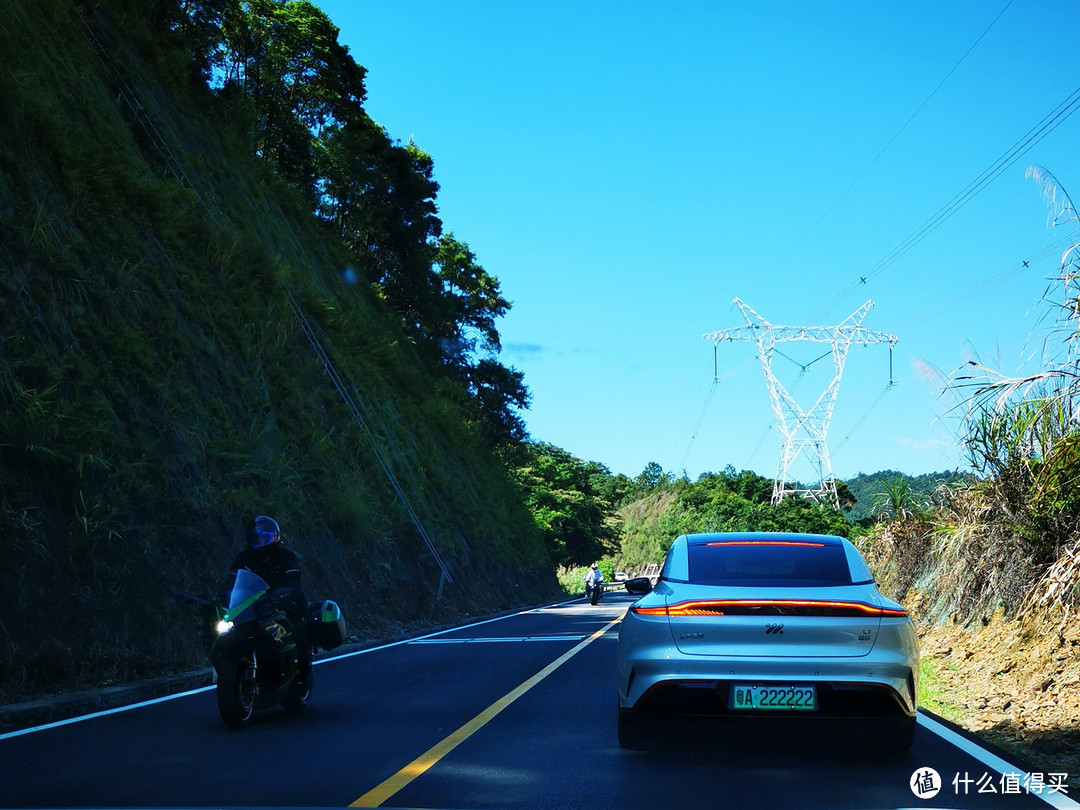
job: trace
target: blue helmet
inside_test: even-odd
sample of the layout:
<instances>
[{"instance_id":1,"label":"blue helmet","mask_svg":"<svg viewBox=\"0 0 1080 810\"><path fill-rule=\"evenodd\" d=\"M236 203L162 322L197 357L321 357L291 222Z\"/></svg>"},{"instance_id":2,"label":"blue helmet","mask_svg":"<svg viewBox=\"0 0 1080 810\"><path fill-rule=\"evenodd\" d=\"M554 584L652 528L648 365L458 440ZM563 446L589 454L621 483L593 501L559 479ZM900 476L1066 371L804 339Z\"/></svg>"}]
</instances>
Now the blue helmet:
<instances>
[{"instance_id":1,"label":"blue helmet","mask_svg":"<svg viewBox=\"0 0 1080 810\"><path fill-rule=\"evenodd\" d=\"M280 528L275 520L265 515L256 516L249 526L248 535L248 543L253 548L263 548L278 542L280 538Z\"/></svg>"}]
</instances>

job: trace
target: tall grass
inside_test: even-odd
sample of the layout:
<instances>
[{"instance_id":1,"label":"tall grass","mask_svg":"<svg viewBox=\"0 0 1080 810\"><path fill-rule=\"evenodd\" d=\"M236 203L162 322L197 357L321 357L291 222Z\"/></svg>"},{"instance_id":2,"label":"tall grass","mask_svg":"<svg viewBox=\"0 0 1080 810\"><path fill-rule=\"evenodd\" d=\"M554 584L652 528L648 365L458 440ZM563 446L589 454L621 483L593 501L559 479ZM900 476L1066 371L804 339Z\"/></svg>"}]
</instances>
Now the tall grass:
<instances>
[{"instance_id":1,"label":"tall grass","mask_svg":"<svg viewBox=\"0 0 1080 810\"><path fill-rule=\"evenodd\" d=\"M1050 314L1041 370L1023 376L1007 375L974 362L952 380L953 390L967 395L967 409L962 440L978 480L945 496L935 508L904 514L890 493L890 517L862 542L899 599L913 588L924 597L919 608L932 617L950 616L965 622L1003 608L1006 616L1015 616L1033 608L1080 607L1080 353L1080 239L1063 253L1059 270L1043 293ZM1038 182L1050 206L1052 224L1076 226L1080 220L1065 189L1044 168L1032 167L1027 174Z\"/></svg>"},{"instance_id":2,"label":"tall grass","mask_svg":"<svg viewBox=\"0 0 1080 810\"><path fill-rule=\"evenodd\" d=\"M1080 528L1080 464L1080 399L1080 236L1078 242L1064 252L1058 273L1050 282L1043 296L1053 316L1044 345L1044 368L1032 374L1012 377L981 366L957 379L956 383L972 390L965 442L971 464L988 478L983 488L1001 509L1038 566L1047 566L1075 539ZM1040 167L1030 167L1027 175L1039 183L1050 207L1052 225L1080 224L1080 220L1066 191L1048 171Z\"/></svg>"}]
</instances>

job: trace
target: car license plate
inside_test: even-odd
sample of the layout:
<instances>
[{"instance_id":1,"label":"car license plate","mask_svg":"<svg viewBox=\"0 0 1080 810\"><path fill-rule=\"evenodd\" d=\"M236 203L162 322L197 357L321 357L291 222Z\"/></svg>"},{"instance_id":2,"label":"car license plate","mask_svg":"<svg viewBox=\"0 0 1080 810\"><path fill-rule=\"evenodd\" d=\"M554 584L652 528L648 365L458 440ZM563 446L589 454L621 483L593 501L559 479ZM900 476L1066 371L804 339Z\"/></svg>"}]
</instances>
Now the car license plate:
<instances>
[{"instance_id":1,"label":"car license plate","mask_svg":"<svg viewBox=\"0 0 1080 810\"><path fill-rule=\"evenodd\" d=\"M816 691L814 686L802 686L779 684L762 685L736 684L731 687L730 709L741 710L816 711Z\"/></svg>"}]
</instances>

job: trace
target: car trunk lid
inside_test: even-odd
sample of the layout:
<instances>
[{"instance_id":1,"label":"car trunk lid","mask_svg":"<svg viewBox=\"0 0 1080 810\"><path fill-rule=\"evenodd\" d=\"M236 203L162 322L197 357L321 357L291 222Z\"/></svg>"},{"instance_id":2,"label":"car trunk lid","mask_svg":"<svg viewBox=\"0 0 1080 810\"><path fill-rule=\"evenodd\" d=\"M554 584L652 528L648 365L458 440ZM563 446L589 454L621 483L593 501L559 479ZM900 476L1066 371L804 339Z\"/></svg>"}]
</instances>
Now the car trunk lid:
<instances>
[{"instance_id":1,"label":"car trunk lid","mask_svg":"<svg viewBox=\"0 0 1080 810\"><path fill-rule=\"evenodd\" d=\"M883 609L871 590L860 585L809 589L803 594L780 588L732 589L732 593L718 594L716 588L684 585L669 597L665 608L674 643L683 654L725 657L856 657L868 655L876 641Z\"/></svg>"}]
</instances>

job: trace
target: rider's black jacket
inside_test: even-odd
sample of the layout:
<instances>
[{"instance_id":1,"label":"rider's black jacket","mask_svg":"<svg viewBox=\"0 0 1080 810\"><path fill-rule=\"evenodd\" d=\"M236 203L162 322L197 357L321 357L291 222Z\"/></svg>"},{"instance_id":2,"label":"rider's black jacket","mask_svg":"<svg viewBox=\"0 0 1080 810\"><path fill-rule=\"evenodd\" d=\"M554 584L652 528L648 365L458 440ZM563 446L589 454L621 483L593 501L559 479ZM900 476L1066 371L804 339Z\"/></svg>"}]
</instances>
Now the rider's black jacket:
<instances>
[{"instance_id":1,"label":"rider's black jacket","mask_svg":"<svg viewBox=\"0 0 1080 810\"><path fill-rule=\"evenodd\" d=\"M278 542L261 548L245 548L234 559L229 572L229 590L231 590L238 570L247 569L262 578L268 585L271 593L278 589L288 589L279 598L292 624L297 641L302 667L309 666L310 654L304 625L307 611L307 601L303 594L301 586L300 556Z\"/></svg>"},{"instance_id":2,"label":"rider's black jacket","mask_svg":"<svg viewBox=\"0 0 1080 810\"><path fill-rule=\"evenodd\" d=\"M236 571L246 568L266 581L271 591L278 589L291 589L298 605L303 598L301 584L300 557L279 542L260 548L246 548L237 555L230 568L229 577L230 590L235 579ZM300 608L306 609L306 600Z\"/></svg>"}]
</instances>

